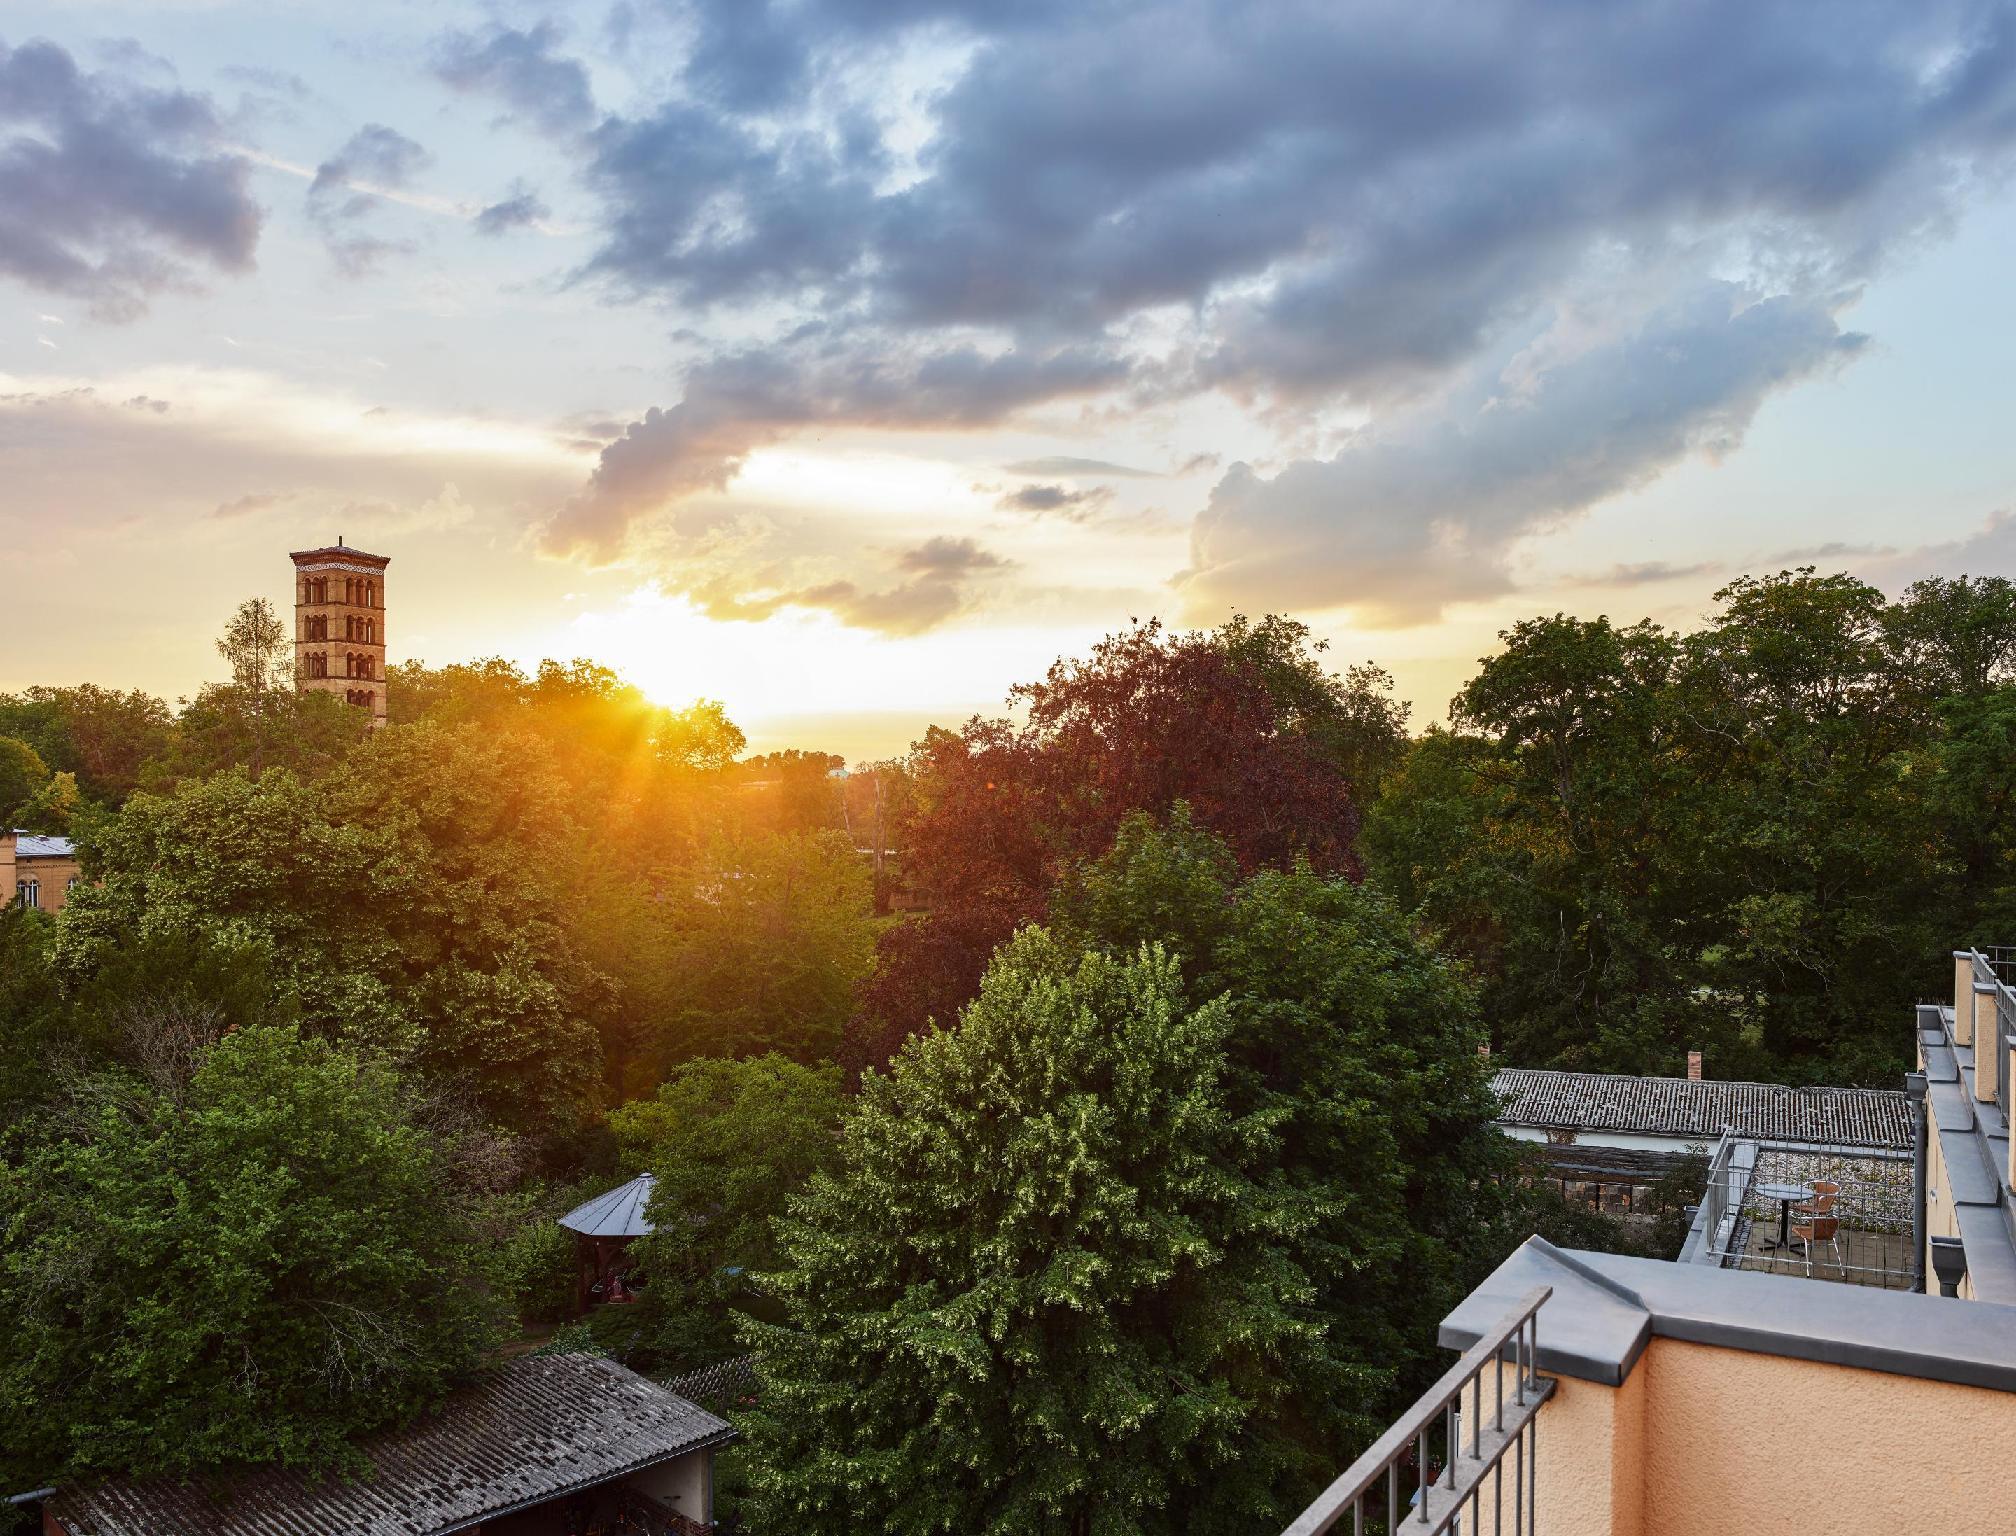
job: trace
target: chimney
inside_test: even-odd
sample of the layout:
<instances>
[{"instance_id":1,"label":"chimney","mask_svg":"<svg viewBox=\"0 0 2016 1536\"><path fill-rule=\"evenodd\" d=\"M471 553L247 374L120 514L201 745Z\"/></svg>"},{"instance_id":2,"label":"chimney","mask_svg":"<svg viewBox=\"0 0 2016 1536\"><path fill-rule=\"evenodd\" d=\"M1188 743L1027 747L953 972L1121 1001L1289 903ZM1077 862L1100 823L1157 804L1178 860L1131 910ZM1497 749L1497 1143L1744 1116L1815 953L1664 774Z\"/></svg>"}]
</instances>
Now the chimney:
<instances>
[{"instance_id":1,"label":"chimney","mask_svg":"<svg viewBox=\"0 0 2016 1536\"><path fill-rule=\"evenodd\" d=\"M1703 1062L1702 1053L1698 1050L1689 1050L1687 1057L1687 1076L1690 1081L1701 1081L1703 1074Z\"/></svg>"}]
</instances>

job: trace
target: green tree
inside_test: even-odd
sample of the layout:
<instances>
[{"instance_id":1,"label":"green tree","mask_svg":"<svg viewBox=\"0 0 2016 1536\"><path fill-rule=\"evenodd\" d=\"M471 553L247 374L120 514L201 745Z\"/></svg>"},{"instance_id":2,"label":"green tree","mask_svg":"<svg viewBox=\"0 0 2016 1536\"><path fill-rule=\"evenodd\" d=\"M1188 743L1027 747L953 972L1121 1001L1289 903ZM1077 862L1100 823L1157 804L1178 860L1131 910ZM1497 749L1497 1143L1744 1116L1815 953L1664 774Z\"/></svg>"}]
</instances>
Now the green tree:
<instances>
[{"instance_id":1,"label":"green tree","mask_svg":"<svg viewBox=\"0 0 2016 1536\"><path fill-rule=\"evenodd\" d=\"M1453 966L1419 940L1395 903L1375 890L1301 866L1239 878L1229 851L1180 807L1164 823L1130 817L1110 854L1086 868L1058 897L1054 924L1066 942L1120 956L1145 943L1159 943L1180 961L1191 996L1220 998L1230 1009L1225 1090L1232 1113L1260 1118L1274 1128L1275 1145L1252 1175L1295 1220L1276 1241L1312 1281L1312 1310L1327 1326L1320 1406L1301 1407L1313 1423L1328 1417L1331 1447L1371 1433L1426 1366L1435 1325L1473 1279L1480 1259L1476 1233L1496 1217L1501 1185L1511 1189L1503 1139L1496 1130L1474 992Z\"/></svg>"},{"instance_id":2,"label":"green tree","mask_svg":"<svg viewBox=\"0 0 2016 1536\"><path fill-rule=\"evenodd\" d=\"M656 1230L635 1246L648 1282L640 1309L651 1364L677 1369L694 1369L738 1352L737 1321L747 1309L765 1310L751 1279L781 1261L772 1223L814 1174L835 1165L844 1096L838 1068L805 1066L775 1054L747 1060L703 1059L678 1065L653 1097L617 1108L609 1118L626 1168L649 1168L655 1176L650 1216Z\"/></svg>"},{"instance_id":3,"label":"green tree","mask_svg":"<svg viewBox=\"0 0 2016 1536\"><path fill-rule=\"evenodd\" d=\"M17 694L0 694L0 733L27 741L53 771L75 773L84 799L102 805L116 805L142 781L145 765L168 747L173 738L173 722L163 701L136 690L122 693L87 684L71 687L30 687Z\"/></svg>"},{"instance_id":4,"label":"green tree","mask_svg":"<svg viewBox=\"0 0 2016 1536\"><path fill-rule=\"evenodd\" d=\"M1885 616L1888 641L1898 660L1928 698L1978 695L2016 678L2016 583L2006 577L1928 577L1913 583Z\"/></svg>"},{"instance_id":5,"label":"green tree","mask_svg":"<svg viewBox=\"0 0 2016 1536\"><path fill-rule=\"evenodd\" d=\"M601 1061L595 1027L610 1005L609 981L581 958L570 939L570 874L578 849L567 788L535 741L477 730L424 726L382 730L357 747L341 774L312 786L284 769L272 769L256 783L238 770L182 786L171 795L137 794L112 821L87 833L84 846L98 880L76 891L60 925L59 958L68 976L89 977L110 952L131 944L192 935L257 949L275 991L312 1031L374 1045L465 1088L496 1122L541 1135L576 1127L598 1096Z\"/></svg>"},{"instance_id":6,"label":"green tree","mask_svg":"<svg viewBox=\"0 0 2016 1536\"><path fill-rule=\"evenodd\" d=\"M39 754L26 742L14 737L0 736L0 832L17 825L23 809L31 803L51 778L50 770Z\"/></svg>"},{"instance_id":7,"label":"green tree","mask_svg":"<svg viewBox=\"0 0 2016 1536\"><path fill-rule=\"evenodd\" d=\"M10 1343L0 1360L0 1460L16 1485L94 1470L207 1474L239 1463L341 1464L350 1436L408 1418L439 1397L495 1338L495 1318L452 1169L409 1092L386 1066L281 1028L247 1028L206 1047L158 1041L149 1074L112 1070L80 1078L42 1121L27 1153L0 1173L0 1319Z\"/></svg>"},{"instance_id":8,"label":"green tree","mask_svg":"<svg viewBox=\"0 0 2016 1536\"><path fill-rule=\"evenodd\" d=\"M304 778L318 778L339 764L369 728L364 713L332 693L323 690L269 691L262 696L250 694L235 685L211 684L181 708L173 744L150 763L145 779L148 788L157 790L233 768L243 768L255 778L268 769L284 767Z\"/></svg>"},{"instance_id":9,"label":"green tree","mask_svg":"<svg viewBox=\"0 0 2016 1536\"><path fill-rule=\"evenodd\" d=\"M721 838L709 842L698 863L674 872L681 885L668 887L662 963L668 1004L656 1024L660 1051L668 1062L701 1055L743 1055L775 1050L807 1063L831 1058L853 1005L855 992L873 964L875 937L870 869L841 832Z\"/></svg>"},{"instance_id":10,"label":"green tree","mask_svg":"<svg viewBox=\"0 0 2016 1536\"><path fill-rule=\"evenodd\" d=\"M1266 1114L1235 1115L1225 1099L1230 1006L1188 1002L1175 961L1152 948L1128 959L1077 952L1032 928L1002 950L959 1028L912 1038L886 1076L870 1073L844 1131L840 1171L816 1177L782 1233L787 1263L774 1280L788 1320L749 1335L765 1351L763 1404L752 1423L752 1497L770 1527L800 1531L1093 1533L1248 1531L1280 1520L1310 1474L1283 1428L1284 1400L1301 1391L1318 1407L1333 1375L1320 1365L1325 1330L1309 1312L1313 1283L1282 1251L1282 1238L1311 1212L1278 1198L1247 1171L1273 1155L1279 1131Z\"/></svg>"}]
</instances>

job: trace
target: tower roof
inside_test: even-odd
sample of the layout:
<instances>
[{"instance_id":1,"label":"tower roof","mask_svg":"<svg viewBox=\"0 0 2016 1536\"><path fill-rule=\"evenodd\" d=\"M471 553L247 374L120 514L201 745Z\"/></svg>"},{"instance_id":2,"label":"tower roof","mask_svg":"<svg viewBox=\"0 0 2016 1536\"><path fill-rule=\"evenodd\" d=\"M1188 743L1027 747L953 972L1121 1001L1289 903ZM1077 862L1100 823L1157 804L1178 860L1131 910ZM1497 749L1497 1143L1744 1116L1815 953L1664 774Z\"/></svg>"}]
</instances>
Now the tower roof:
<instances>
[{"instance_id":1,"label":"tower roof","mask_svg":"<svg viewBox=\"0 0 2016 1536\"><path fill-rule=\"evenodd\" d=\"M362 562L382 568L389 564L390 557L373 554L342 544L309 550L290 552L290 558L297 564L318 559L343 558Z\"/></svg>"}]
</instances>

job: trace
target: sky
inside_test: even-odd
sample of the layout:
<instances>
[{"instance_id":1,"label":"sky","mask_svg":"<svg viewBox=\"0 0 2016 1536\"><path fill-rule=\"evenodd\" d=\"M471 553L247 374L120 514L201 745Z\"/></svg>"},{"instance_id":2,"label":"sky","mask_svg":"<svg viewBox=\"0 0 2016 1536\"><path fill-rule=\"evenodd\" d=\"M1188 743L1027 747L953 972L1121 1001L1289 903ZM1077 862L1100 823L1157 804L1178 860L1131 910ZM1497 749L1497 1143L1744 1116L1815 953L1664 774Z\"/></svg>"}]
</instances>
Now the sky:
<instances>
[{"instance_id":1,"label":"sky","mask_svg":"<svg viewBox=\"0 0 2016 1536\"><path fill-rule=\"evenodd\" d=\"M998 708L1008 687L1137 617L1208 626L1234 613L1292 612L1330 643L1333 663L1380 662L1427 723L1516 619L1558 611L1694 625L1731 575L1813 563L1898 589L1924 573L2010 573L2015 546L2016 9L2005 3L1775 5L1504 0L671 0L409 5L380 0L0 2L0 689L89 681L183 697L220 672L212 641L238 600L289 595L288 551L344 540L386 556L391 659L596 657L669 703L720 697L758 748L793 745L865 757L897 752L926 725Z\"/></svg>"}]
</instances>

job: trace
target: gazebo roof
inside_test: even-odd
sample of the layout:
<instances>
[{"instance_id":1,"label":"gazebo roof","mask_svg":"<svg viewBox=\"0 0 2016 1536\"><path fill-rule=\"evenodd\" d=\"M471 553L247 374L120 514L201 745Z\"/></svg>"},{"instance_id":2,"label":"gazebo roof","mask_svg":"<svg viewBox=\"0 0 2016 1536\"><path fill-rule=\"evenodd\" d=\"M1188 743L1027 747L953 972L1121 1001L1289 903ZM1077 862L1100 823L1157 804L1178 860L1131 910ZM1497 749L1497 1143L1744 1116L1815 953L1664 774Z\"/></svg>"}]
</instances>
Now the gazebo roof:
<instances>
[{"instance_id":1,"label":"gazebo roof","mask_svg":"<svg viewBox=\"0 0 2016 1536\"><path fill-rule=\"evenodd\" d=\"M650 1233L654 1228L645 1213L655 1184L653 1174L645 1173L578 1206L559 1219L560 1225L585 1237L633 1237Z\"/></svg>"}]
</instances>

